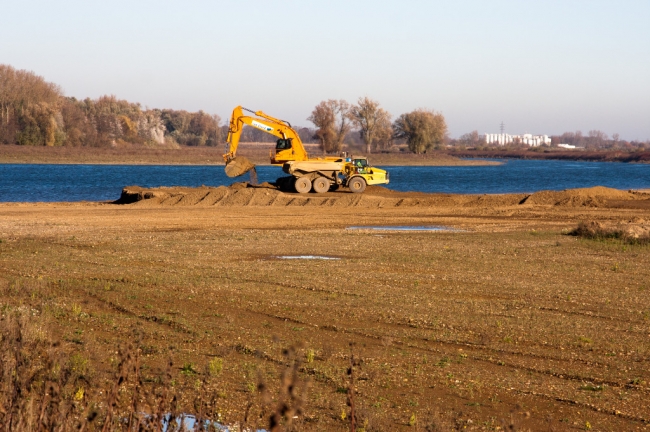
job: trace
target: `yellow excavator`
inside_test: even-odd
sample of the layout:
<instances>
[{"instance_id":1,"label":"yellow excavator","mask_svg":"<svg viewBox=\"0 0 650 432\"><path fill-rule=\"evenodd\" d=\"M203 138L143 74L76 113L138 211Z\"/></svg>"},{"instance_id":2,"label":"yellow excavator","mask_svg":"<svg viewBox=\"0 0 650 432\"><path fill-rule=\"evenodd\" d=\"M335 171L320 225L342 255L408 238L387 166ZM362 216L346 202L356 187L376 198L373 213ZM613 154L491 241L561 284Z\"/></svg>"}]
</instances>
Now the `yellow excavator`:
<instances>
[{"instance_id":1,"label":"yellow excavator","mask_svg":"<svg viewBox=\"0 0 650 432\"><path fill-rule=\"evenodd\" d=\"M347 157L345 154L339 157L310 158L303 145L298 134L291 126L289 122L269 116L261 111L253 111L239 106L234 109L230 120L228 136L226 142L226 152L223 157L226 164L225 171L229 177L237 177L255 169L255 165L250 162L247 158L236 155L239 142L244 125L252 126L277 137L275 149L271 151L270 158L271 165L281 165L284 172L291 175L291 182L296 191L300 193L306 193L312 190L317 193L323 193L340 186L347 186L352 192L359 193L363 192L367 185L389 184L389 175L387 171L369 165L366 157L358 156Z\"/></svg>"}]
</instances>

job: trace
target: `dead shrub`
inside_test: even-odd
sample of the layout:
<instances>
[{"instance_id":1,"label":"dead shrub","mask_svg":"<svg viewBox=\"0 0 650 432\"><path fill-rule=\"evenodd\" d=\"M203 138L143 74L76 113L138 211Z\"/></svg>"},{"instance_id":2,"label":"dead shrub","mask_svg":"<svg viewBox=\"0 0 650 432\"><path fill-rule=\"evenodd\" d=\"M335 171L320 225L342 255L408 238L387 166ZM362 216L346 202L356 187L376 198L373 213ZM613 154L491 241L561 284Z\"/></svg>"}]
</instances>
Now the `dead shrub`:
<instances>
[{"instance_id":1,"label":"dead shrub","mask_svg":"<svg viewBox=\"0 0 650 432\"><path fill-rule=\"evenodd\" d=\"M594 240L608 240L610 239L619 240L626 244L637 245L646 245L650 244L650 234L636 235L631 234L628 230L623 229L619 227L607 227L597 222L592 221L588 222L580 222L578 226L566 234L582 238Z\"/></svg>"}]
</instances>

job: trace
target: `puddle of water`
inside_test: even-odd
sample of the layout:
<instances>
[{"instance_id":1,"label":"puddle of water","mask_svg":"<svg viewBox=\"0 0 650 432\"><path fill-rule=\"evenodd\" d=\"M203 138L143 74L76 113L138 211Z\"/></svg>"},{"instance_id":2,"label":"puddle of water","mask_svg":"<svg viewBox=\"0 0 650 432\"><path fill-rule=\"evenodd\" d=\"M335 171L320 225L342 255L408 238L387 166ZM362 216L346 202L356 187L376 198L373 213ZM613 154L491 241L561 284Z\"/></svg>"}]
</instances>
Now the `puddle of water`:
<instances>
[{"instance_id":1,"label":"puddle of water","mask_svg":"<svg viewBox=\"0 0 650 432\"><path fill-rule=\"evenodd\" d=\"M275 258L282 259L294 259L315 260L340 260L340 258L334 257L325 256L311 255L298 255L296 256L275 256Z\"/></svg>"},{"instance_id":2,"label":"puddle of water","mask_svg":"<svg viewBox=\"0 0 650 432\"><path fill-rule=\"evenodd\" d=\"M441 226L350 226L345 229L352 230L365 230L388 231L436 231L457 232L462 231L451 227Z\"/></svg>"},{"instance_id":3,"label":"puddle of water","mask_svg":"<svg viewBox=\"0 0 650 432\"><path fill-rule=\"evenodd\" d=\"M162 432L168 432L193 431L195 426L199 426L199 430L211 430L219 432L229 432L242 431L238 426L230 426L209 420L204 420L204 428L200 428L200 425L196 425L197 422L196 417L190 414L184 414L173 419L172 418L171 414L167 414L163 419L162 424ZM267 429L247 429L244 431L253 432L267 432ZM181 428L181 422L183 425Z\"/></svg>"}]
</instances>

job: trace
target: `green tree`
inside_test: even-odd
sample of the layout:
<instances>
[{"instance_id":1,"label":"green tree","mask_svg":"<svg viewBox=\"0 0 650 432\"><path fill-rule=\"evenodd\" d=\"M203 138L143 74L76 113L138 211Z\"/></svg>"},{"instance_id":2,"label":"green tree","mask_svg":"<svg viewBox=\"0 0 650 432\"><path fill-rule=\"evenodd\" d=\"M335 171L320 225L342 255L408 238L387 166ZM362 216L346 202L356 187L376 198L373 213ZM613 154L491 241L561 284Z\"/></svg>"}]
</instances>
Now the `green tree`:
<instances>
[{"instance_id":1,"label":"green tree","mask_svg":"<svg viewBox=\"0 0 650 432\"><path fill-rule=\"evenodd\" d=\"M413 153L420 154L425 153L429 150L442 146L447 132L447 126L443 115L427 109L418 109L409 113L403 114L394 121L393 128L395 132L394 138L405 138L409 148Z\"/></svg>"}]
</instances>

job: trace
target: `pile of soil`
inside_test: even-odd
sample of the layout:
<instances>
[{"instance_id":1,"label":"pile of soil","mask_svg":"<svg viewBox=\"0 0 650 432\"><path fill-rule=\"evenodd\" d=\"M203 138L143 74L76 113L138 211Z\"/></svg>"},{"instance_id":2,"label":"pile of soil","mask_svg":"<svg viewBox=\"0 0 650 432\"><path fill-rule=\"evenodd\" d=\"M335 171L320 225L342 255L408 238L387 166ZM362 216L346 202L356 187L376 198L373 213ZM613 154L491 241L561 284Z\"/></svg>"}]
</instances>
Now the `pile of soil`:
<instances>
[{"instance_id":1,"label":"pile of soil","mask_svg":"<svg viewBox=\"0 0 650 432\"><path fill-rule=\"evenodd\" d=\"M570 207L605 207L611 200L622 201L634 200L638 197L633 193L600 186L590 188L570 189L562 191L542 191L534 193L525 199L521 204L546 205Z\"/></svg>"},{"instance_id":2,"label":"pile of soil","mask_svg":"<svg viewBox=\"0 0 650 432\"><path fill-rule=\"evenodd\" d=\"M281 191L274 184L266 183L255 185L244 182L229 186L188 188L180 187L165 187L146 189L136 186L130 186L123 189L120 199L116 203L143 206L307 206L389 208L400 207L471 207L488 208L522 206L599 207L612 207L611 203L623 203L634 201L650 204L650 194L628 192L602 187L598 187L560 191L543 191L531 194L458 195L454 194L431 194L416 192L399 192L378 186L369 186L363 194L354 194L346 190L317 194L301 194Z\"/></svg>"}]
</instances>

